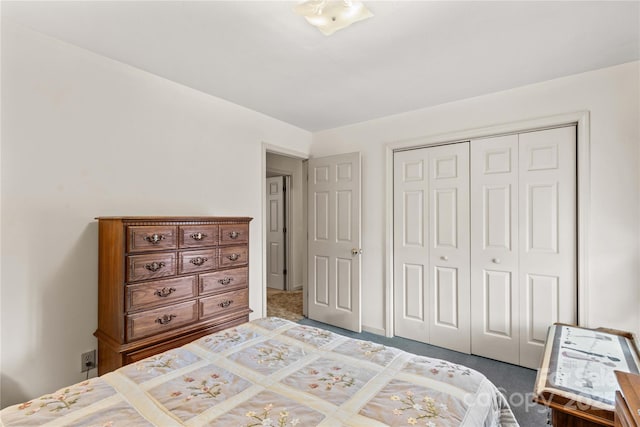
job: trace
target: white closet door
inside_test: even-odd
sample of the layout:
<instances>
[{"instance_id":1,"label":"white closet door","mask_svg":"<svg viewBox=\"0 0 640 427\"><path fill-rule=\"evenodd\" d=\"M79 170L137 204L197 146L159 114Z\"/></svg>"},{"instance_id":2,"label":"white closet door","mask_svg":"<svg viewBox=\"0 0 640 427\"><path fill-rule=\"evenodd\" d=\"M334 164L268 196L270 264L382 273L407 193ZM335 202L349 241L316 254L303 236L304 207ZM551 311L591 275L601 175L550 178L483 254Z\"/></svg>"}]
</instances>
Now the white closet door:
<instances>
[{"instance_id":1,"label":"white closet door","mask_svg":"<svg viewBox=\"0 0 640 427\"><path fill-rule=\"evenodd\" d=\"M518 365L520 340L519 318L518 249L518 135L509 135L471 141L471 248L471 281L472 353Z\"/></svg>"},{"instance_id":2,"label":"white closet door","mask_svg":"<svg viewBox=\"0 0 640 427\"><path fill-rule=\"evenodd\" d=\"M429 257L428 242L429 222L428 169L429 165L427 148L394 153L394 317L395 335L423 342L429 342L428 314L429 300L428 284L429 274Z\"/></svg>"},{"instance_id":3,"label":"white closet door","mask_svg":"<svg viewBox=\"0 0 640 427\"><path fill-rule=\"evenodd\" d=\"M548 327L555 322L575 323L577 318L576 179L576 142L575 126L567 127L471 141L471 209L473 213L471 220L472 237L471 246L472 353L532 368L538 368Z\"/></svg>"},{"instance_id":4,"label":"white closet door","mask_svg":"<svg viewBox=\"0 0 640 427\"><path fill-rule=\"evenodd\" d=\"M429 180L430 218L429 246L430 288L429 292L430 310L429 324L431 344L466 353L470 353L470 286L469 265L470 259L469 246L470 242L469 229L469 142L429 148Z\"/></svg>"},{"instance_id":5,"label":"white closet door","mask_svg":"<svg viewBox=\"0 0 640 427\"><path fill-rule=\"evenodd\" d=\"M520 190L519 218L520 222L520 249L519 272L521 288L520 309L520 365L531 368L538 368L548 327L555 322L577 323L577 301L576 162L576 127L567 127L520 134L519 184Z\"/></svg>"},{"instance_id":6,"label":"white closet door","mask_svg":"<svg viewBox=\"0 0 640 427\"><path fill-rule=\"evenodd\" d=\"M470 349L469 282L469 147L468 142L413 150L394 153L394 290L395 334L404 337L468 353Z\"/></svg>"}]
</instances>

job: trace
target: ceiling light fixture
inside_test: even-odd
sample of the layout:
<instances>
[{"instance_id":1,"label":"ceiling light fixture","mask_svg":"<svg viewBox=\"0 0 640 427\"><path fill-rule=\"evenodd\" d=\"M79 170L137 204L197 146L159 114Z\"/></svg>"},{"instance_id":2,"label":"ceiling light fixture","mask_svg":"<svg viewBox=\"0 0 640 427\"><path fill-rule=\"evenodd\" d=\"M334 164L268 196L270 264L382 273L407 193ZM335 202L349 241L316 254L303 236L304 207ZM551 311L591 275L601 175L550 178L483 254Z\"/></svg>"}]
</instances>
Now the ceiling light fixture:
<instances>
[{"instance_id":1,"label":"ceiling light fixture","mask_svg":"<svg viewBox=\"0 0 640 427\"><path fill-rule=\"evenodd\" d=\"M329 35L356 22L372 17L374 15L360 1L342 0L343 1L320 0L308 0L294 7L294 11L305 18L312 25L316 27L325 35Z\"/></svg>"}]
</instances>

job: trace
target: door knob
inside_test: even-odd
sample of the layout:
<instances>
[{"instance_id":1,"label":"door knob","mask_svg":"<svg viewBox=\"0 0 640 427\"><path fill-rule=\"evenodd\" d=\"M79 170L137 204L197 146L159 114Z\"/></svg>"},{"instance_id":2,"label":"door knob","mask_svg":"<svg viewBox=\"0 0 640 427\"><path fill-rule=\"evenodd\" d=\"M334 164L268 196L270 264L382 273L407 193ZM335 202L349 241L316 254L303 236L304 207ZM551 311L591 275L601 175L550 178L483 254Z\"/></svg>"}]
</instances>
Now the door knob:
<instances>
[{"instance_id":1,"label":"door knob","mask_svg":"<svg viewBox=\"0 0 640 427\"><path fill-rule=\"evenodd\" d=\"M492 262L496 264L500 264L501 262L502 261L498 258L494 258L493 257Z\"/></svg>"},{"instance_id":2,"label":"door knob","mask_svg":"<svg viewBox=\"0 0 640 427\"><path fill-rule=\"evenodd\" d=\"M447 261L448 260L448 256L441 256L440 259L444 261Z\"/></svg>"},{"instance_id":3,"label":"door knob","mask_svg":"<svg viewBox=\"0 0 640 427\"><path fill-rule=\"evenodd\" d=\"M351 249L352 256L358 255L362 254L362 249L354 248Z\"/></svg>"}]
</instances>

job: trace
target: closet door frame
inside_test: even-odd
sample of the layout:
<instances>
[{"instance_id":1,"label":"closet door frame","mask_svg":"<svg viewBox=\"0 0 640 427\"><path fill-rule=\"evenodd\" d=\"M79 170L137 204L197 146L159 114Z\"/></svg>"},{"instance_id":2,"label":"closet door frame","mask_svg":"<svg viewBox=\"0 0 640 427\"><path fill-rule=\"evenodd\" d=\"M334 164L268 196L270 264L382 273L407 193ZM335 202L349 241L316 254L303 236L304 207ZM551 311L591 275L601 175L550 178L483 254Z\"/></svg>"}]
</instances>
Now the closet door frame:
<instances>
[{"instance_id":1,"label":"closet door frame","mask_svg":"<svg viewBox=\"0 0 640 427\"><path fill-rule=\"evenodd\" d=\"M590 118L588 110L550 116L437 135L427 136L415 139L390 143L385 146L385 195L387 202L385 216L385 246L386 250L385 263L385 335L391 338L394 334L394 280L393 199L393 176L394 152L440 145L479 138L540 130L551 128L575 125L577 133L577 166L577 279L578 283L577 296L577 317L579 326L590 327L588 308L589 304L588 285L588 243L590 192Z\"/></svg>"}]
</instances>

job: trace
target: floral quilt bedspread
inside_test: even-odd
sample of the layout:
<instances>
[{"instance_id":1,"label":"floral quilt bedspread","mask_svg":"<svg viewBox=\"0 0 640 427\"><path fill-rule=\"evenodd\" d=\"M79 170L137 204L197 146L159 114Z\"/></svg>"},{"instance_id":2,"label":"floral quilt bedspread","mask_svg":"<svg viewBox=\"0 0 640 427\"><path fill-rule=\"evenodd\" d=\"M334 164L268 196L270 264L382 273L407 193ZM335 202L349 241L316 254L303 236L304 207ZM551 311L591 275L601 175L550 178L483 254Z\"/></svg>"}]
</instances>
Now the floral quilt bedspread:
<instances>
[{"instance_id":1,"label":"floral quilt bedspread","mask_svg":"<svg viewBox=\"0 0 640 427\"><path fill-rule=\"evenodd\" d=\"M276 318L264 318L207 336L184 346L124 367L118 370L5 409L0 412L0 423L6 426L53 425L76 426L256 426L459 426L518 426L504 398L490 381L481 374L463 366L415 355L371 342L356 340L319 329Z\"/></svg>"}]
</instances>

